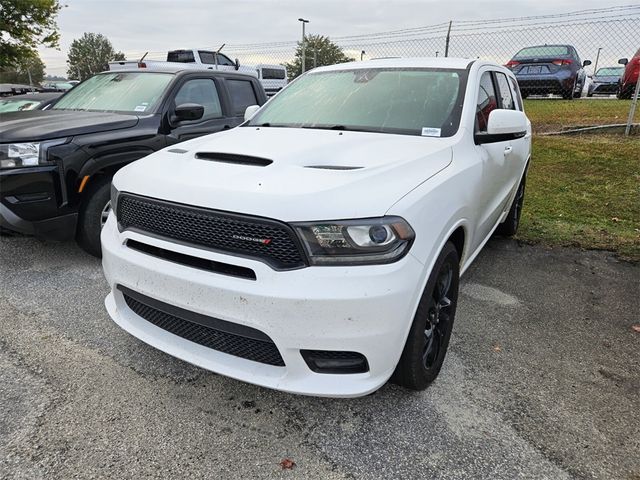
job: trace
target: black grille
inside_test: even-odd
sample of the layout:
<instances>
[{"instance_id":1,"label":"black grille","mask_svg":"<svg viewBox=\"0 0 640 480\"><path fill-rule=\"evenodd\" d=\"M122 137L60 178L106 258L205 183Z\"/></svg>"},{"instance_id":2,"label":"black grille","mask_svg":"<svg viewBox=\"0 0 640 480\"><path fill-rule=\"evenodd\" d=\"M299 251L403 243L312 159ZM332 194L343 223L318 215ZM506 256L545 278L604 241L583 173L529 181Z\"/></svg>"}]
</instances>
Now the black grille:
<instances>
[{"instance_id":1,"label":"black grille","mask_svg":"<svg viewBox=\"0 0 640 480\"><path fill-rule=\"evenodd\" d=\"M216 250L238 254L262 260L277 269L291 269L305 266L305 259L299 240L291 228L283 223L272 220L229 213L124 194L119 197L117 212L118 221L122 229L133 229Z\"/></svg>"},{"instance_id":2,"label":"black grille","mask_svg":"<svg viewBox=\"0 0 640 480\"><path fill-rule=\"evenodd\" d=\"M160 328L185 339L217 351L265 364L276 366L286 366L276 346L270 338L264 333L252 328L202 315L175 307L145 296L121 286L119 288L122 292L126 303L133 312L142 318Z\"/></svg>"}]
</instances>

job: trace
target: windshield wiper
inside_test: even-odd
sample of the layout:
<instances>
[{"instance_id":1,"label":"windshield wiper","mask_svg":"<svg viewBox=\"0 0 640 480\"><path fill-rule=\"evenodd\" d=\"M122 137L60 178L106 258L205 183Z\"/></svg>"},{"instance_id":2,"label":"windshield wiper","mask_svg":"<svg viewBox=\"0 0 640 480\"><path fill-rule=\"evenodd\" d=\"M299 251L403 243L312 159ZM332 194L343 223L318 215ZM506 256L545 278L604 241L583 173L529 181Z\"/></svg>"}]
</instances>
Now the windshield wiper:
<instances>
[{"instance_id":1,"label":"windshield wiper","mask_svg":"<svg viewBox=\"0 0 640 480\"><path fill-rule=\"evenodd\" d=\"M308 126L304 125L299 128L310 129L314 129L335 130L350 130L350 128L343 125L310 125Z\"/></svg>"}]
</instances>

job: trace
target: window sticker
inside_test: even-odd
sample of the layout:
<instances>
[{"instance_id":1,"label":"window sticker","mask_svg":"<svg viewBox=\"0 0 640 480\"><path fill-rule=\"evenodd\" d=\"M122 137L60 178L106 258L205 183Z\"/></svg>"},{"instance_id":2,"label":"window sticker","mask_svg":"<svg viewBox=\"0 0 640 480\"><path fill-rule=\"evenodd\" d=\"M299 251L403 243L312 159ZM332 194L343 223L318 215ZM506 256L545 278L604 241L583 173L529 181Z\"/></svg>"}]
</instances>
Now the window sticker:
<instances>
[{"instance_id":1,"label":"window sticker","mask_svg":"<svg viewBox=\"0 0 640 480\"><path fill-rule=\"evenodd\" d=\"M423 126L421 135L424 136L436 137L440 137L441 135L441 128L425 127L424 128Z\"/></svg>"},{"instance_id":2,"label":"window sticker","mask_svg":"<svg viewBox=\"0 0 640 480\"><path fill-rule=\"evenodd\" d=\"M135 107L134 111L139 112L144 112L146 110L147 106L148 105L139 105Z\"/></svg>"}]
</instances>

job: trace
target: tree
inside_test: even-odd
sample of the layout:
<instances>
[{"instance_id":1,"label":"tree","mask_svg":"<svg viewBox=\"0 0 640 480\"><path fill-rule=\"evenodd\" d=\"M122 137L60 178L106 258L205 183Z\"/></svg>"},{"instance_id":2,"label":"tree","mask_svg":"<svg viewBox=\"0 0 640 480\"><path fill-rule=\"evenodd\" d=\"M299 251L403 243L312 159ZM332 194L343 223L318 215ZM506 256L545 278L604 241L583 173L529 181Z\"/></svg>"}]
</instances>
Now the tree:
<instances>
[{"instance_id":1,"label":"tree","mask_svg":"<svg viewBox=\"0 0 640 480\"><path fill-rule=\"evenodd\" d=\"M56 21L57 14L62 7L57 0L0 0L0 68L11 67L36 54L36 47L40 45L53 48L58 46L59 36L58 27Z\"/></svg>"},{"instance_id":2,"label":"tree","mask_svg":"<svg viewBox=\"0 0 640 480\"><path fill-rule=\"evenodd\" d=\"M111 43L103 34L89 33L84 33L80 39L75 39L71 44L67 60L68 68L68 76L72 79L82 80L107 69L109 61L121 61L125 60L125 55L121 52L115 52Z\"/></svg>"},{"instance_id":3,"label":"tree","mask_svg":"<svg viewBox=\"0 0 640 480\"><path fill-rule=\"evenodd\" d=\"M24 59L19 63L13 66L0 68L0 83L39 84L44 78L45 65L37 55L33 55Z\"/></svg>"},{"instance_id":4,"label":"tree","mask_svg":"<svg viewBox=\"0 0 640 480\"><path fill-rule=\"evenodd\" d=\"M306 70L316 67L348 62L355 60L345 55L341 48L327 37L320 35L306 35L305 66ZM290 63L285 64L290 81L301 74L302 68L302 42L298 42L295 54L294 60Z\"/></svg>"}]
</instances>

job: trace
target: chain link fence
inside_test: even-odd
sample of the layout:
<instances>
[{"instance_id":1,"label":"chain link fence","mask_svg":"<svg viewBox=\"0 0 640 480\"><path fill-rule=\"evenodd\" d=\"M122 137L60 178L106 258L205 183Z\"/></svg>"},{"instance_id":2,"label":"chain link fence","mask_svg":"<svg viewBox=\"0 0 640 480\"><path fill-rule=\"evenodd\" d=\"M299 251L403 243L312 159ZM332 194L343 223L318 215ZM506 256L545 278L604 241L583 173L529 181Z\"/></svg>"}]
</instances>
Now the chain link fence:
<instances>
[{"instance_id":1,"label":"chain link fence","mask_svg":"<svg viewBox=\"0 0 640 480\"><path fill-rule=\"evenodd\" d=\"M307 30L307 34L319 34L327 36L350 58L357 61L385 57L426 57L443 56L487 59L510 67L518 79L523 95L532 98L558 97L568 99L580 97L634 98L637 103L637 85L640 69L640 4L589 9L568 13L483 20L456 20L428 26L368 34L345 36L332 36L330 32L315 32ZM243 65L271 64L286 65L294 60L299 41L293 40L280 42L225 45L222 51L231 58L238 58ZM323 65L323 54L306 47L305 62L307 69ZM147 52L147 59L166 60L166 52ZM636 117L633 100L627 123L632 123ZM146 52L129 52L127 58L138 58ZM625 69L620 59L627 59L631 64ZM221 45L211 45L203 48L217 50Z\"/></svg>"}]
</instances>

